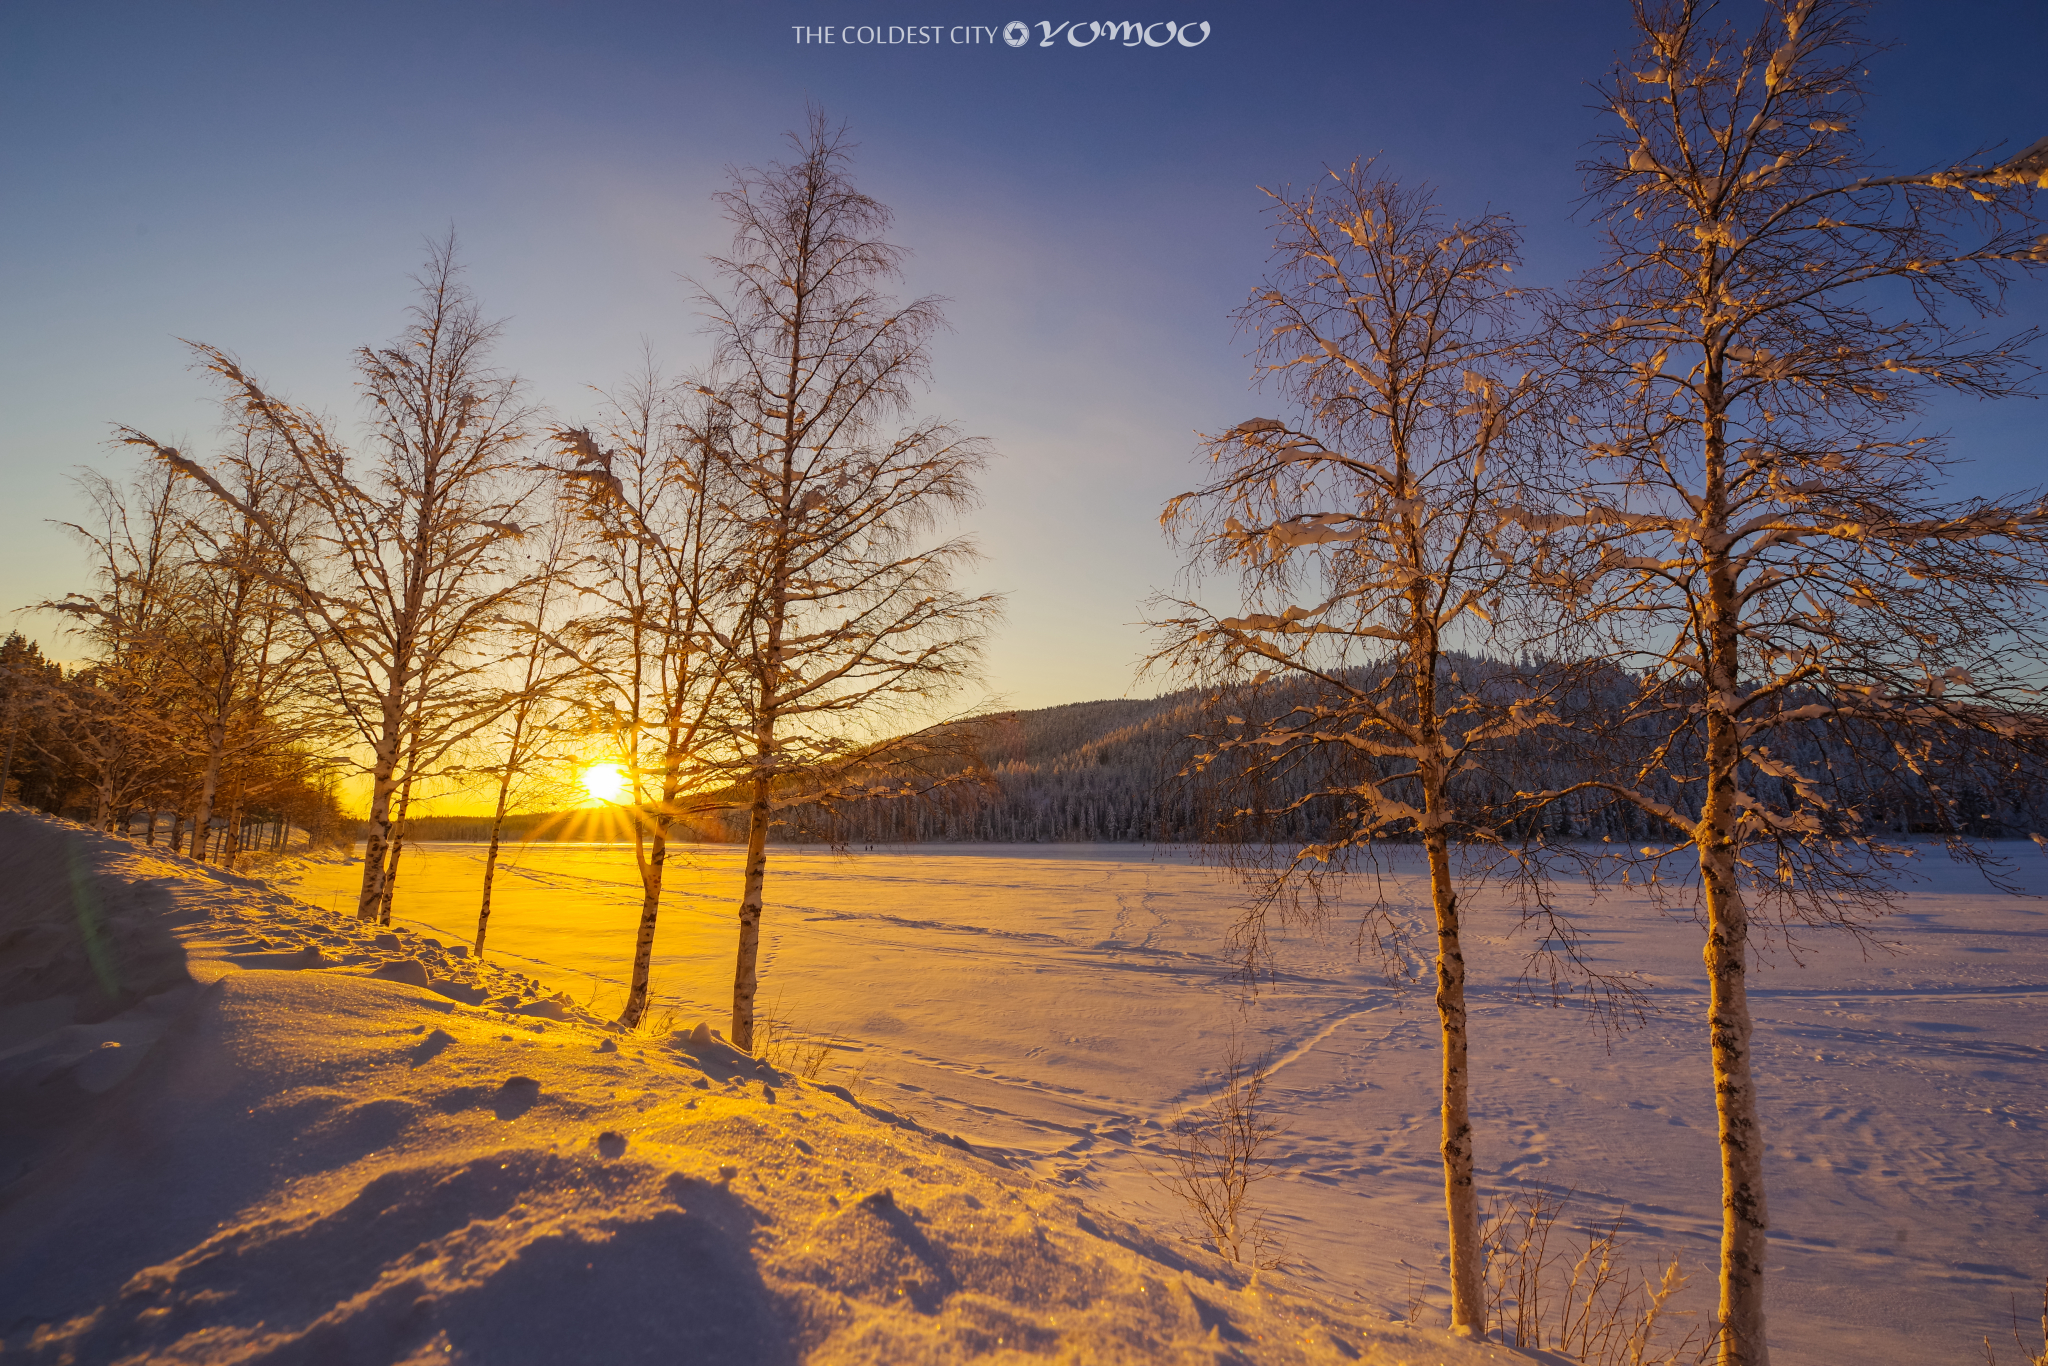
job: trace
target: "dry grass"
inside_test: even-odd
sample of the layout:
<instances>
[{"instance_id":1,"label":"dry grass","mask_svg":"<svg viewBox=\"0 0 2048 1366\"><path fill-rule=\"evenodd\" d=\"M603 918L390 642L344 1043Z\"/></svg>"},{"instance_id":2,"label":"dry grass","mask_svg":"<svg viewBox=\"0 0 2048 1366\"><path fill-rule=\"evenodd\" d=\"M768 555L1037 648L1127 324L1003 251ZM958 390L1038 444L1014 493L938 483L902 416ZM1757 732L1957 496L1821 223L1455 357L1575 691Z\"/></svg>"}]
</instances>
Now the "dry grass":
<instances>
[{"instance_id":1,"label":"dry grass","mask_svg":"<svg viewBox=\"0 0 2048 1366\"><path fill-rule=\"evenodd\" d=\"M813 1081L819 1080L832 1053L838 1050L830 1043L796 1026L781 1009L779 996L775 1005L756 1021L753 1056L776 1070ZM865 1076L864 1063L855 1080Z\"/></svg>"},{"instance_id":2,"label":"dry grass","mask_svg":"<svg viewBox=\"0 0 2048 1366\"><path fill-rule=\"evenodd\" d=\"M868 1062L864 1057L860 1063L837 1080L856 1101L862 1101L865 1096Z\"/></svg>"},{"instance_id":3,"label":"dry grass","mask_svg":"<svg viewBox=\"0 0 2048 1366\"><path fill-rule=\"evenodd\" d=\"M1660 1269L1634 1267L1623 1260L1622 1220L1586 1227L1574 1237L1557 1229L1570 1198L1533 1192L1497 1206L1483 1233L1488 1265L1488 1325L1503 1345L1553 1350L1591 1366L1678 1366L1705 1361L1713 1355L1716 1335L1703 1325L1692 1325L1672 1344L1660 1342L1676 1327L1671 1320L1692 1317L1671 1303L1688 1282L1676 1258Z\"/></svg>"},{"instance_id":4,"label":"dry grass","mask_svg":"<svg viewBox=\"0 0 2048 1366\"><path fill-rule=\"evenodd\" d=\"M658 1006L651 1003L649 1008L643 1011L640 1021L630 1031L634 1036L657 1039L666 1038L676 1028L677 1010L674 1005Z\"/></svg>"},{"instance_id":5,"label":"dry grass","mask_svg":"<svg viewBox=\"0 0 2048 1366\"><path fill-rule=\"evenodd\" d=\"M2011 1335L2023 1366L2048 1366L2048 1280L2044 1280L2041 1313L2041 1349L2036 1353L2022 1337L2016 1298L2013 1302L2011 1312L2012 1322ZM1988 1336L1983 1339L1983 1352L1986 1366L1998 1366L1999 1359Z\"/></svg>"}]
</instances>

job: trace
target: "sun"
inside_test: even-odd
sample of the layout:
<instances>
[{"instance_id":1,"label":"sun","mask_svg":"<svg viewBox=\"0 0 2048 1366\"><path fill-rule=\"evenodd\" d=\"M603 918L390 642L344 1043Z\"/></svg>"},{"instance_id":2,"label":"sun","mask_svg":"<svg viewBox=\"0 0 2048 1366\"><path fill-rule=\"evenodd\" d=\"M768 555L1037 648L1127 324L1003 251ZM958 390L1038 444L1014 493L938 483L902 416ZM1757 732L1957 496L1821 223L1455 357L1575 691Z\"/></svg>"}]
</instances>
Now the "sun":
<instances>
[{"instance_id":1,"label":"sun","mask_svg":"<svg viewBox=\"0 0 2048 1366\"><path fill-rule=\"evenodd\" d=\"M602 763L586 767L581 774L581 783L591 799L603 802L616 802L625 795L628 784L628 776L620 765L613 763Z\"/></svg>"}]
</instances>

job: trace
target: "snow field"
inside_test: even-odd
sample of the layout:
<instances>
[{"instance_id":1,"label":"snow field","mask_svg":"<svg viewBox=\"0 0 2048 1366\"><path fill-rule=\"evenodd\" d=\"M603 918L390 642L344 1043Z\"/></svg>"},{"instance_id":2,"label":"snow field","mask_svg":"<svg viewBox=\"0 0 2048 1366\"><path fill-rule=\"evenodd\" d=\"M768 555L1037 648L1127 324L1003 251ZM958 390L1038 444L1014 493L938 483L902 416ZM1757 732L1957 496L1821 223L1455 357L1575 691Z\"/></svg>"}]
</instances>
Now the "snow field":
<instances>
[{"instance_id":1,"label":"snow field","mask_svg":"<svg viewBox=\"0 0 2048 1366\"><path fill-rule=\"evenodd\" d=\"M27 1362L950 1362L954 1361L1479 1363L1515 1355L1348 1314L1126 1224L898 1117L765 1067L695 1030L657 1037L607 1030L530 978L476 962L416 933L379 934L241 879L37 816L0 814L0 1357Z\"/></svg>"},{"instance_id":2,"label":"snow field","mask_svg":"<svg viewBox=\"0 0 2048 1366\"><path fill-rule=\"evenodd\" d=\"M1435 1114L1436 1024L1426 989L1393 987L1355 952L1346 927L1278 936L1279 975L1246 1007L1222 944L1238 900L1230 883L1169 853L1130 846L936 846L868 853L778 850L770 863L762 999L803 1032L835 1045L824 1077L969 1140L1165 1235L1186 1221L1149 1175L1164 1166L1165 1125L1206 1092L1234 1035L1279 1062L1268 1099L1285 1131L1275 1146L1279 1175L1259 1190L1309 1286L1375 1314L1405 1315L1411 1280L1437 1316L1447 1304ZM1848 942L1820 937L1771 952L1751 977L1770 1146L1772 1340L1781 1363L1867 1363L1967 1359L1980 1336L2004 1331L2008 1294L2028 1302L2048 1264L2048 1125L2048 914L2039 902L2000 896L1934 857L1885 933L1896 949L1865 958ZM1639 970L1652 1012L1647 1024L1610 1037L1582 1014L1520 999L1514 983L1531 944L1501 896L1469 898L1478 1159L1488 1192L1572 1191L1582 1220L1624 1219L1631 1252L1646 1262L1677 1256L1694 1278L1686 1307L1710 1308L1719 1203L1698 932L1684 906L1661 908L1638 891L1559 890L1603 968ZM515 851L497 889L490 956L562 986L600 1016L620 1000L638 893L629 850L535 844ZM701 848L672 864L657 949L656 990L682 1017L724 1020L738 856ZM472 933L480 850L430 845L407 851L397 913L449 938ZM306 869L301 894L345 905L359 868ZM1384 892L1419 916L1421 881L1397 869ZM2048 884L2048 865L2026 846L2021 873Z\"/></svg>"}]
</instances>

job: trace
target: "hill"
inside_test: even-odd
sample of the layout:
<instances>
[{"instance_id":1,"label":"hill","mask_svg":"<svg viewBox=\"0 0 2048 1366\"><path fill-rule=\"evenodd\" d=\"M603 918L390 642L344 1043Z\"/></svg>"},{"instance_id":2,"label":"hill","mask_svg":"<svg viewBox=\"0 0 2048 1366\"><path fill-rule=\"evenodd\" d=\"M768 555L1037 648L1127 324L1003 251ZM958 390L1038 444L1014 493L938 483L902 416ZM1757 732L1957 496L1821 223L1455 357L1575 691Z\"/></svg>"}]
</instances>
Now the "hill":
<instances>
[{"instance_id":1,"label":"hill","mask_svg":"<svg viewBox=\"0 0 2048 1366\"><path fill-rule=\"evenodd\" d=\"M1005 714L979 722L976 741L988 768L988 784L962 784L920 797L868 801L836 810L792 809L778 839L855 845L919 842L1036 843L1192 842L1203 837L1223 809L1250 803L1275 812L1262 832L1283 841L1321 839L1341 812L1327 796L1290 806L1310 791L1343 789L1350 780L1342 766L1393 762L1358 758L1332 746L1236 788L1229 763L1212 766L1202 786L1181 776L1195 750L1191 732L1229 733L1233 719L1215 710L1272 717L1319 701L1305 684L1290 682L1233 695L1218 709L1207 691L1192 688L1149 699L1099 700ZM1782 730L1773 753L1828 787L1834 801L1893 834L2013 838L2035 832L2048 809L2048 766L2035 759L1987 770L1961 727L1908 757L1893 752L1882 735L1814 722ZM1651 716L1612 730L1539 727L1488 753L1465 780L1482 800L1506 800L1516 790L1570 787L1596 776L1615 752L1628 751L1646 768L1637 785L1659 800L1684 805L1680 784L1655 754L1668 737ZM1633 843L1658 836L1638 808L1589 788L1548 810L1543 821L1552 835ZM580 810L517 817L507 824L507 839L613 840L630 838L630 829L617 811ZM1568 705L1589 719L1622 714L1641 683L1631 675L1612 671L1590 678ZM475 817L415 821L412 836L428 840L482 840L489 829ZM736 814L704 821L694 837L727 843L744 838L744 820ZM1497 661L1456 655L1445 664L1471 681L1511 670ZM1783 777L1747 772L1754 790L1768 795ZM1683 734L1675 752L1690 759ZM1682 712L1688 698L1667 699Z\"/></svg>"},{"instance_id":2,"label":"hill","mask_svg":"<svg viewBox=\"0 0 2048 1366\"><path fill-rule=\"evenodd\" d=\"M1200 691L1188 690L1153 698L1091 701L1005 714L989 722L982 738L982 754L990 769L993 790L963 789L934 800L872 802L833 817L807 812L789 837L855 843L940 842L1121 842L1186 838L1192 825L1188 799L1171 781L1184 759L1185 736L1200 706ZM526 814L508 817L503 838L512 840L617 840L630 838L630 828L618 813L600 809ZM483 841L489 837L488 823L479 817L432 817L410 822L409 838L430 841ZM744 838L744 819L734 818L699 833L721 842Z\"/></svg>"}]
</instances>

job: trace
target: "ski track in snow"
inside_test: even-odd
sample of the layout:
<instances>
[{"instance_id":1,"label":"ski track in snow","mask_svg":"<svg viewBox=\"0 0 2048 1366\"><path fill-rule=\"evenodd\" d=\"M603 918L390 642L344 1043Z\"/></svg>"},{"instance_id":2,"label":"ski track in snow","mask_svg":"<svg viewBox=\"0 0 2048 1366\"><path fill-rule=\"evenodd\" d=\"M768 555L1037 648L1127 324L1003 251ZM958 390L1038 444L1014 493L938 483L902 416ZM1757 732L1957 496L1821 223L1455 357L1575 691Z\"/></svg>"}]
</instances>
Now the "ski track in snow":
<instances>
[{"instance_id":1,"label":"ski track in snow","mask_svg":"<svg viewBox=\"0 0 2048 1366\"><path fill-rule=\"evenodd\" d=\"M1342 920L1327 934L1275 934L1279 971L1249 1003L1223 942L1238 905L1231 882L1143 848L961 850L939 847L839 855L778 849L771 859L763 943L764 1004L799 1034L834 1046L825 1080L860 1078L863 1089L1157 1227L1181 1222L1156 1180L1173 1118L1208 1095L1232 1040L1270 1065L1275 1177L1258 1191L1308 1281L1398 1311L1411 1273L1432 1303L1447 1304L1436 1122L1436 1028L1426 980L1392 985L1355 956ZM1817 936L1752 973L1757 1065L1770 1137L1772 1336L1780 1364L1968 1360L1980 1335L2004 1331L2008 1294L2035 1294L2048 1261L2048 910L1937 869L1885 927L1896 948L1867 956ZM1571 1193L1578 1222L1620 1220L1641 1260L1677 1258L1695 1275L1690 1307L1709 1307L1719 1222L1698 926L1626 888L1599 899L1560 889L1600 966L1638 971L1649 1014L1643 1025L1609 1037L1574 1009L1548 1010L1515 990L1530 944L1503 898L1469 897L1475 1122L1485 1191ZM502 862L489 952L525 961L602 1012L621 996L640 891L630 849L529 845ZM670 864L654 977L663 1004L723 1026L738 853L693 848ZM429 845L409 848L396 904L400 918L464 941L472 936L480 849ZM296 891L319 902L350 894L357 868L313 866ZM1421 879L1396 873L1383 886L1398 913L1427 907ZM2048 884L2048 859L2024 867Z\"/></svg>"}]
</instances>

